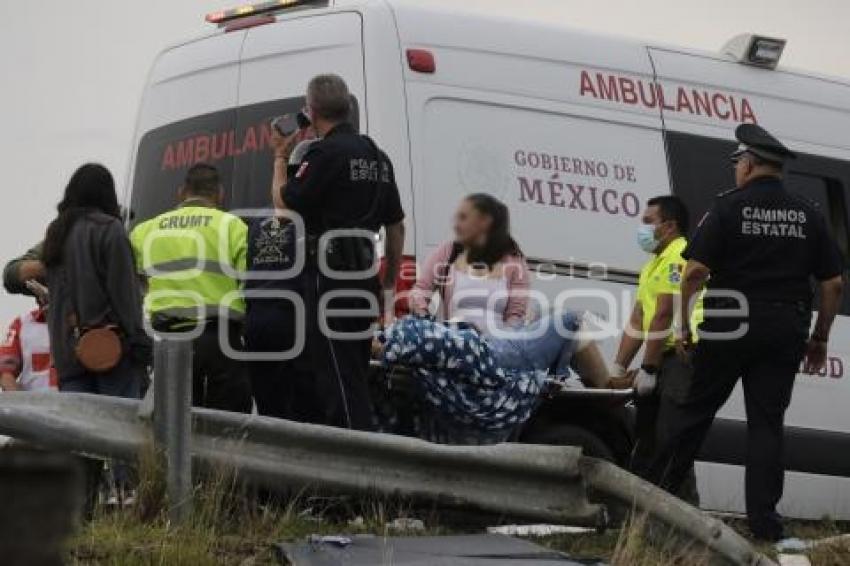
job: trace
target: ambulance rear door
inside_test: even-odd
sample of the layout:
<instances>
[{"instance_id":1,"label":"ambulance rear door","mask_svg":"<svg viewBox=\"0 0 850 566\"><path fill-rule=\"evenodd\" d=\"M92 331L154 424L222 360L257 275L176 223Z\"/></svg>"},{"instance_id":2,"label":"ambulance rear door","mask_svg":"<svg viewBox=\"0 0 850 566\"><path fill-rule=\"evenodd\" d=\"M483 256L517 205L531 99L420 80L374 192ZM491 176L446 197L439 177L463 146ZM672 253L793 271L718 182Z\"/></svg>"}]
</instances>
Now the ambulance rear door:
<instances>
[{"instance_id":1,"label":"ambulance rear door","mask_svg":"<svg viewBox=\"0 0 850 566\"><path fill-rule=\"evenodd\" d=\"M233 169L233 151L229 150L234 134L239 83L239 64L245 31L216 35L172 48L163 52L153 66L142 102L137 125L136 153L131 166L131 180L128 186L133 188L130 203L135 223L148 219L173 207L177 201L176 190L181 185L189 167L198 162L208 162L218 167L228 187Z\"/></svg>"},{"instance_id":2,"label":"ambulance rear door","mask_svg":"<svg viewBox=\"0 0 850 566\"><path fill-rule=\"evenodd\" d=\"M353 123L365 129L366 115L362 26L362 16L356 12L337 12L316 10L280 17L276 23L253 28L248 31L243 47L238 100L237 131L243 132L242 145L236 148L237 159L233 186L232 207L244 216L259 215L271 205L270 190L272 171L272 153L269 146L270 122L275 116L297 112L305 106L304 94L309 80L319 73L336 73L348 83L353 99Z\"/></svg>"}]
</instances>

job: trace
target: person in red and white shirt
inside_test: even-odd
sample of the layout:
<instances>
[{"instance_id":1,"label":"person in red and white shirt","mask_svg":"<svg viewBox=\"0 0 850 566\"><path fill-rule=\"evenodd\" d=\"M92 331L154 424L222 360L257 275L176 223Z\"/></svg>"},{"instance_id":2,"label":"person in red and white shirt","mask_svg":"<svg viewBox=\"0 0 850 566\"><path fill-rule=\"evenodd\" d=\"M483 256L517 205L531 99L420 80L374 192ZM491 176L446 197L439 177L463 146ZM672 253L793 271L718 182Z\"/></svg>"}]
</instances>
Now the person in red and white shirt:
<instances>
[{"instance_id":1,"label":"person in red and white shirt","mask_svg":"<svg viewBox=\"0 0 850 566\"><path fill-rule=\"evenodd\" d=\"M11 323L5 340L0 346L0 388L4 391L32 391L57 390L57 378L51 362L50 345L46 315L46 308L41 307L18 317Z\"/></svg>"}]
</instances>

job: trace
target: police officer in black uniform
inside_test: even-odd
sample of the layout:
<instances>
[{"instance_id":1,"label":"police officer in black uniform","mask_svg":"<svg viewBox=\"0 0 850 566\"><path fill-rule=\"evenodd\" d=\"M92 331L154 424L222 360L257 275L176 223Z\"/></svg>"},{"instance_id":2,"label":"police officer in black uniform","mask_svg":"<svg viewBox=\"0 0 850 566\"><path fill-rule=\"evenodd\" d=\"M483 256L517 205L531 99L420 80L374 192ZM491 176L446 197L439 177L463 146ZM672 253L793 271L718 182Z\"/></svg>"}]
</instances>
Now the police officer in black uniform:
<instances>
[{"instance_id":1,"label":"police officer in black uniform","mask_svg":"<svg viewBox=\"0 0 850 566\"><path fill-rule=\"evenodd\" d=\"M748 422L746 469L746 504L750 528L756 538L773 541L783 538L783 525L775 508L782 496L784 480L783 451L784 418L800 363L804 360L806 372L824 368L830 331L840 305L843 286L844 261L821 213L809 202L788 192L782 182L783 164L796 156L760 126L748 124L739 127L735 134L741 145L733 155L737 188L719 196L683 255L688 261L682 285L683 320L688 320L694 298L707 283L705 322L699 327L699 340L692 352L685 352L691 341L687 324L678 329L682 355L691 354L695 373L684 403L674 408L651 473L652 480L674 493L681 486L702 445L715 416L731 394L738 380L742 379ZM814 279L819 286L817 321L810 335Z\"/></svg>"},{"instance_id":2,"label":"police officer in black uniform","mask_svg":"<svg viewBox=\"0 0 850 566\"><path fill-rule=\"evenodd\" d=\"M367 383L372 337L370 327L379 317L379 303L394 287L404 243L404 213L390 160L370 138L360 135L348 121L351 113L351 96L343 79L335 75L319 75L308 84L306 113L319 140L312 144L300 162L289 167L281 195L284 206L304 218L307 237L307 264L303 292L307 312L306 353L314 371L314 399L322 408L321 424L364 430L374 428ZM288 140L276 139L276 172L286 167L290 150L303 135L297 132ZM385 249L386 265L382 282L377 277L376 241L381 227L386 231Z\"/></svg>"}]
</instances>

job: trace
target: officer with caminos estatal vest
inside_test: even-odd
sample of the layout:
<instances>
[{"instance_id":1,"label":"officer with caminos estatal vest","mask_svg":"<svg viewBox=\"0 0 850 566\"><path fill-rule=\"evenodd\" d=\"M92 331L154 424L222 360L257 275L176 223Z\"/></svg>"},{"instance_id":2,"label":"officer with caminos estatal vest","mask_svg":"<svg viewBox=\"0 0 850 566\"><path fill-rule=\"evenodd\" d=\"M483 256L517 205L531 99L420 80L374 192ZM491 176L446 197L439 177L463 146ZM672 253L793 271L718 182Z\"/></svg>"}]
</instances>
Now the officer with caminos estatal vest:
<instances>
[{"instance_id":1,"label":"officer with caminos estatal vest","mask_svg":"<svg viewBox=\"0 0 850 566\"><path fill-rule=\"evenodd\" d=\"M784 489L783 437L785 412L791 401L793 386L802 361L806 372L816 372L825 366L830 332L841 301L845 263L824 218L814 204L789 192L783 183L783 169L796 155L759 125L744 124L735 131L740 145L732 156L737 188L719 196L682 255L688 260L682 284L682 320L688 320L699 291L706 286L704 322L698 327L699 340L693 348L688 324L678 329L680 355L692 358L694 373L684 401L675 406L650 473L651 479L675 494L686 478L717 413L730 396L738 381L742 382L747 416L746 505L750 529L756 538L775 542L784 536L782 521L776 510ZM814 286L818 287L816 323L811 327Z\"/></svg>"}]
</instances>

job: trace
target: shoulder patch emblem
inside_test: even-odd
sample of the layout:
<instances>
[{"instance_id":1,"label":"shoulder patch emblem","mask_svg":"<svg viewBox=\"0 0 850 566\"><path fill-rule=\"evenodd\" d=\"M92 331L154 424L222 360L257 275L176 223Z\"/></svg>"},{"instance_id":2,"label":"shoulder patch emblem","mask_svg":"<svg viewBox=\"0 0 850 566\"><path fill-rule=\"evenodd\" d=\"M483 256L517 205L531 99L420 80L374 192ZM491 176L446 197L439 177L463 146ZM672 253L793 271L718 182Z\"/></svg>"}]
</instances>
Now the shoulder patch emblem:
<instances>
[{"instance_id":1,"label":"shoulder patch emblem","mask_svg":"<svg viewBox=\"0 0 850 566\"><path fill-rule=\"evenodd\" d=\"M668 281L673 284L680 284L682 280L683 265L676 263L674 263L669 265Z\"/></svg>"}]
</instances>

